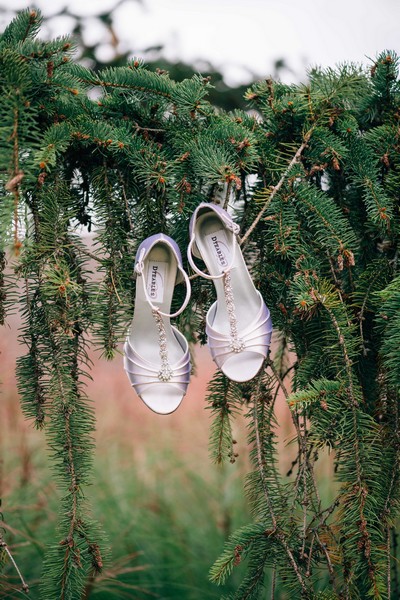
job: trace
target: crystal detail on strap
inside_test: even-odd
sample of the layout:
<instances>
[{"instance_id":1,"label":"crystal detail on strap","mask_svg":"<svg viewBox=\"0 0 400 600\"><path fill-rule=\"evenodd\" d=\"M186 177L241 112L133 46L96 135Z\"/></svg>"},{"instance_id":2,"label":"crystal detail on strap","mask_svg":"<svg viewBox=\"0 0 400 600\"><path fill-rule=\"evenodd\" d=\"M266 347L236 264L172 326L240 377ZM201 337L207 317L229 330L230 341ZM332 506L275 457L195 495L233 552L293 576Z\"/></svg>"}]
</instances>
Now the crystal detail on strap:
<instances>
[{"instance_id":1,"label":"crystal detail on strap","mask_svg":"<svg viewBox=\"0 0 400 600\"><path fill-rule=\"evenodd\" d=\"M159 334L159 344L160 350L161 366L160 370L157 375L159 380L165 382L169 382L173 375L173 372L169 364L168 359L167 343L166 338L166 333L164 323L161 315L158 310L153 310L152 313L157 325L157 327Z\"/></svg>"},{"instance_id":2,"label":"crystal detail on strap","mask_svg":"<svg viewBox=\"0 0 400 600\"><path fill-rule=\"evenodd\" d=\"M231 340L230 344L230 348L233 352L238 353L242 352L245 348L245 344L243 340L239 339L235 340Z\"/></svg>"},{"instance_id":3,"label":"crystal detail on strap","mask_svg":"<svg viewBox=\"0 0 400 600\"><path fill-rule=\"evenodd\" d=\"M224 274L223 278L226 306L229 320L231 337L230 344L230 348L233 352L238 353L242 352L245 348L245 342L240 338L238 338L237 325L237 321L235 309L234 300L231 282L231 277L230 270Z\"/></svg>"},{"instance_id":4,"label":"crystal detail on strap","mask_svg":"<svg viewBox=\"0 0 400 600\"><path fill-rule=\"evenodd\" d=\"M160 381L167 382L172 378L173 374L173 370L167 365L162 367L158 373L158 378Z\"/></svg>"}]
</instances>

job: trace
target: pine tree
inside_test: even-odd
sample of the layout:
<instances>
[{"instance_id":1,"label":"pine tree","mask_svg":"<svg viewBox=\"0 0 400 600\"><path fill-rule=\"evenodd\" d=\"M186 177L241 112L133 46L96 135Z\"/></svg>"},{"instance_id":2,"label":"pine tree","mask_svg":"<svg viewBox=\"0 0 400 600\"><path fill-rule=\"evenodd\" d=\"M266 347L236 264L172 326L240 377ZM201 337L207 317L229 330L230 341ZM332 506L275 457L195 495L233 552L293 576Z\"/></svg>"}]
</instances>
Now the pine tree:
<instances>
[{"instance_id":1,"label":"pine tree","mask_svg":"<svg viewBox=\"0 0 400 600\"><path fill-rule=\"evenodd\" d=\"M253 508L253 522L233 533L209 574L219 584L245 559L248 570L232 599L262 598L267 573L272 577L271 599L279 588L294 598L390 599L397 584L397 559L391 555L399 504L399 461L398 360L400 283L398 266L400 165L399 150L400 93L397 55L385 50L368 69L346 64L337 69L312 69L307 84L288 85L268 80L253 85L245 95L251 112L217 110L206 100L211 83L198 75L177 84L165 73L151 72L139 59L96 73L74 62L72 41L63 38L45 43L36 38L40 25L39 11L21 11L0 37L1 193L0 216L0 320L3 324L18 292L23 325L19 336L27 351L16 365L23 413L46 433L54 471L62 493L58 536L44 558L42 598L80 599L87 580L102 570L108 546L85 501L85 488L92 474L94 412L84 390L84 379L90 374L89 335L106 359L112 359L132 317L134 300L133 255L142 238L162 230L176 239L183 250L188 243L188 219L200 200L229 205L242 229L241 244L256 283L271 311L279 347L254 380L239 386L218 373L209 385L208 401L213 417L210 442L213 460L236 462L231 423L237 413L244 413L248 423L250 456L253 466L245 487ZM285 394L296 434L297 456L293 463L294 478L284 478L277 461L275 404L278 390ZM204 342L204 315L215 296L211 284L194 276L191 306L179 319L191 342ZM314 467L323 448L334 453L338 493L331 504L323 504ZM95 249L87 248L78 232L95 226ZM89 260L99 267L96 280L90 272ZM11 252L14 275L5 270ZM288 349L297 357L288 365ZM176 302L181 302L185 290L180 288ZM97 100L88 91L101 90Z\"/></svg>"}]
</instances>

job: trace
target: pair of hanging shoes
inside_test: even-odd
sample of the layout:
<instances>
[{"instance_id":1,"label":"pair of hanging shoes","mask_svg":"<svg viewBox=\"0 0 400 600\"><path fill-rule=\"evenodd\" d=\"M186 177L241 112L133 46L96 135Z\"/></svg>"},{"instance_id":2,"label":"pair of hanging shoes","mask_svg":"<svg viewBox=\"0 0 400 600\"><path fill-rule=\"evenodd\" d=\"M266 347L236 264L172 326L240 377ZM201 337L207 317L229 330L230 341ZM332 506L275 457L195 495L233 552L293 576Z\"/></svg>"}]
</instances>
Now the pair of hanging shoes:
<instances>
[{"instance_id":1,"label":"pair of hanging shoes","mask_svg":"<svg viewBox=\"0 0 400 600\"><path fill-rule=\"evenodd\" d=\"M149 408L160 414L168 414L177 409L185 394L189 383L191 366L187 340L170 322L170 318L177 316L186 308L190 298L190 281L183 268L180 250L174 240L163 234L156 234L143 241L138 250L135 261L135 272L138 278L137 284L134 316L124 347L124 366L133 388ZM190 240L188 248L188 260L194 271L201 276L214 281L217 299L207 312L206 323L207 342L213 359L224 374L233 381L244 382L253 378L259 371L268 352L272 333L272 325L269 311L252 281L236 238L240 229L225 210L214 204L202 203L195 210L190 222ZM170 313L174 285L183 281L186 285L186 297L181 307L174 314ZM194 263L193 256L203 259L209 273L202 272Z\"/></svg>"}]
</instances>

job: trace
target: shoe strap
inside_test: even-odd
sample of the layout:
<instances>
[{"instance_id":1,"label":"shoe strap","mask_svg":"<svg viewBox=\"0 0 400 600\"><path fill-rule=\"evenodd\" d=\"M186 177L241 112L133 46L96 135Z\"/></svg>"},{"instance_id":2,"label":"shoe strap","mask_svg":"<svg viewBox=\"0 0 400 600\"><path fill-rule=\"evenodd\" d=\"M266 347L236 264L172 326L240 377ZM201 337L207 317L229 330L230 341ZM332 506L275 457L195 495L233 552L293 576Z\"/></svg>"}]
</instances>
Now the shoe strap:
<instances>
[{"instance_id":1,"label":"shoe strap","mask_svg":"<svg viewBox=\"0 0 400 600\"><path fill-rule=\"evenodd\" d=\"M152 310L161 315L167 317L172 318L177 316L182 313L188 304L190 299L191 291L191 286L189 278L185 271L181 265L179 260L177 260L177 264L178 268L182 275L186 288L186 295L183 303L179 309L173 313L166 313L160 310L161 309L153 304L148 293L144 275L143 276L144 268L144 259L146 252L146 248L142 248L134 268L135 272L139 277L142 281L144 293L146 299Z\"/></svg>"},{"instance_id":2,"label":"shoe strap","mask_svg":"<svg viewBox=\"0 0 400 600\"><path fill-rule=\"evenodd\" d=\"M220 279L224 277L232 269L235 259L236 249L237 243L235 237L233 237L232 252L232 257L230 263L220 274L216 275L207 274L199 269L195 264L193 260L193 246L195 243L195 236L194 234L190 241L188 246L188 250L187 254L189 263L193 270L199 275L207 279L212 280ZM234 231L234 236L236 233Z\"/></svg>"},{"instance_id":3,"label":"shoe strap","mask_svg":"<svg viewBox=\"0 0 400 600\"><path fill-rule=\"evenodd\" d=\"M218 205L213 203L209 203L201 202L197 207L193 213L190 220L189 229L190 238L195 235L195 226L197 218L199 212L204 209L215 212L219 217L226 227L235 234L239 233L240 229L239 225L234 222L232 218L227 211Z\"/></svg>"}]
</instances>

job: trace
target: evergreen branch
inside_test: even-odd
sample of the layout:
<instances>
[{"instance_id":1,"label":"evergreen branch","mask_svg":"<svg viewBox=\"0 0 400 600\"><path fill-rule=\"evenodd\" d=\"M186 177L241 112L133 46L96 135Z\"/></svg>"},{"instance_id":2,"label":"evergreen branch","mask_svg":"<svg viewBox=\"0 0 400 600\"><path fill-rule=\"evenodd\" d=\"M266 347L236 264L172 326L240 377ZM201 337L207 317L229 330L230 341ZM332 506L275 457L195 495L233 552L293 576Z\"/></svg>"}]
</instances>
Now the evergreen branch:
<instances>
[{"instance_id":1,"label":"evergreen branch","mask_svg":"<svg viewBox=\"0 0 400 600\"><path fill-rule=\"evenodd\" d=\"M316 528L313 529L313 535L308 554L308 561L307 572L310 572L311 559L313 540L315 536L325 555L331 576L333 576L333 571L331 562L328 551L321 543L316 533L319 529L326 521L337 505L336 501L329 507L322 511L320 498L314 470L307 449L307 441L306 422L304 416L303 433L300 428L297 414L293 414L293 422L295 426L300 445L298 459L303 455L303 464L299 467L295 485L303 476L303 492L304 496L302 501L303 511L303 524L302 547L300 553L300 557L304 557L305 553L305 547L307 535L314 520L320 515L320 520ZM275 378L278 383L278 389L281 388L290 407L297 409L297 403L301 397L301 406L304 406L304 396L308 397L306 403L310 402L310 398L309 391L305 391L289 394L283 380L277 371L273 362L269 359L266 365L270 366ZM311 522L307 525L307 507L309 503L307 489L307 473L309 474L312 482L313 488L317 498L317 508L318 512L313 518ZM328 383L332 385L332 391L338 389L337 382L322 381L322 382L313 382L311 397L316 391L316 397L322 398L327 395L325 389L323 396L321 394ZM325 517L322 516L326 513Z\"/></svg>"},{"instance_id":2,"label":"evergreen branch","mask_svg":"<svg viewBox=\"0 0 400 600\"><path fill-rule=\"evenodd\" d=\"M233 447L234 441L232 435L231 417L235 412L235 407L239 402L241 398L240 391L235 383L227 379L224 375L217 373L211 381L208 387L208 392L207 401L209 402L213 417L213 422L210 431L210 444L211 456L214 462L221 465L227 457L234 464L236 455Z\"/></svg>"},{"instance_id":3,"label":"evergreen branch","mask_svg":"<svg viewBox=\"0 0 400 600\"><path fill-rule=\"evenodd\" d=\"M6 28L0 37L0 41L6 44L12 45L21 40L23 41L29 38L33 38L40 26L42 20L40 11L36 9L34 10L26 9L19 12L10 24Z\"/></svg>"},{"instance_id":4,"label":"evergreen branch","mask_svg":"<svg viewBox=\"0 0 400 600\"><path fill-rule=\"evenodd\" d=\"M23 41L25 41L31 33L34 26L37 26L37 22L40 21L40 13L38 14L37 10L32 10L29 15L29 20L27 24L26 29L23 35L22 40Z\"/></svg>"},{"instance_id":5,"label":"evergreen branch","mask_svg":"<svg viewBox=\"0 0 400 600\"><path fill-rule=\"evenodd\" d=\"M63 425L63 439L59 441L66 452L62 460L66 462L66 476L69 480L68 491L71 498L68 509L68 529L66 537L60 541L60 545L64 550L63 566L60 575L60 600L71 600L69 589L71 584L68 580L70 576L70 560L77 566L81 566L79 549L76 548L74 537L81 527L80 518L78 513L79 499L81 495L76 457L80 450L74 445L71 420L76 408L73 404L74 396L78 399L79 393L77 389L67 390L65 376L61 369L63 362L59 346L50 326L48 324L48 335L53 354L52 369L52 381L53 409L51 417L51 425L55 429L61 421ZM71 378L71 382L74 388L78 377L78 368L77 364L78 356L78 338L80 334L76 332L71 372L67 376ZM47 314L48 323L50 320ZM80 444L85 440L81 439Z\"/></svg>"},{"instance_id":6,"label":"evergreen branch","mask_svg":"<svg viewBox=\"0 0 400 600\"><path fill-rule=\"evenodd\" d=\"M303 204L306 209L304 216L309 222L311 230L314 230L316 239L320 243L322 247L327 249L329 253L338 252L338 258L339 268L343 267L344 258L347 265L354 266L354 254L350 247L355 243L355 237L348 225L333 201L325 194L309 185L300 183L295 186L294 195L300 211Z\"/></svg>"},{"instance_id":7,"label":"evergreen branch","mask_svg":"<svg viewBox=\"0 0 400 600\"><path fill-rule=\"evenodd\" d=\"M14 123L12 136L13 144L13 171L12 176L14 179L18 177L20 173L19 162L19 140L18 136L19 118L19 112L18 107L14 107ZM14 247L18 255L19 248L18 229L18 219L19 197L19 182L13 186L14 202Z\"/></svg>"},{"instance_id":8,"label":"evergreen branch","mask_svg":"<svg viewBox=\"0 0 400 600\"><path fill-rule=\"evenodd\" d=\"M95 312L94 316L96 327L95 332L98 342L103 348L104 356L108 359L113 358L116 349L120 338L125 330L130 308L122 295L123 287L132 283L133 271L131 264L129 241L131 230L127 228L125 201L120 192L115 190L115 183L118 179L118 174L107 168L107 164L105 160L102 166L97 171L93 180L95 196L95 203L100 223L96 243L100 243L103 249L108 255L104 260L101 269L105 274L99 293L98 302L102 309ZM122 214L119 207L123 209Z\"/></svg>"},{"instance_id":9,"label":"evergreen branch","mask_svg":"<svg viewBox=\"0 0 400 600\"><path fill-rule=\"evenodd\" d=\"M261 375L259 375L255 390L253 397L253 415L255 435L256 444L257 460L258 469L260 474L263 490L270 514L272 524L273 532L276 532L278 527L277 520L271 500L265 475L264 469L265 459L263 456L263 452L261 444L258 417L258 406L261 382Z\"/></svg>"},{"instance_id":10,"label":"evergreen branch","mask_svg":"<svg viewBox=\"0 0 400 600\"><path fill-rule=\"evenodd\" d=\"M137 69L129 67L120 67L116 68L106 68L98 74L94 74L89 72L79 79L84 83L91 85L114 89L124 89L142 92L153 93L167 99L171 100L172 94L175 84L166 77L141 69Z\"/></svg>"},{"instance_id":11,"label":"evergreen branch","mask_svg":"<svg viewBox=\"0 0 400 600\"><path fill-rule=\"evenodd\" d=\"M365 318L364 316L368 302L373 291L376 291L376 284L382 276L382 263L378 262L378 267L373 275L369 277L369 282L365 291L365 295L361 305L360 311L358 316L360 325L360 336L362 341L364 341L363 324Z\"/></svg>"},{"instance_id":12,"label":"evergreen branch","mask_svg":"<svg viewBox=\"0 0 400 600\"><path fill-rule=\"evenodd\" d=\"M28 355L17 358L17 368L16 372L18 381L18 390L20 394L23 411L28 418L34 417L35 421L35 426L40 429L45 425L45 419L46 389L43 380L44 371L42 361L40 349L40 343L38 335L34 333L39 323L41 316L37 306L37 296L31 297L28 278L24 276L25 292L25 306L27 318L27 326L21 337L29 345L29 350Z\"/></svg>"},{"instance_id":13,"label":"evergreen branch","mask_svg":"<svg viewBox=\"0 0 400 600\"><path fill-rule=\"evenodd\" d=\"M328 305L326 301L326 297L317 292L316 297L322 304L329 315L337 334L339 344L342 349L344 360L348 383L348 389L351 402L353 418L354 437L355 449L355 460L357 472L357 481L360 491L362 488L362 472L360 458L359 440L357 434L357 414L356 412L359 407L359 403L356 397L354 387L352 363L350 359L345 336L342 332L333 310Z\"/></svg>"},{"instance_id":14,"label":"evergreen branch","mask_svg":"<svg viewBox=\"0 0 400 600\"><path fill-rule=\"evenodd\" d=\"M399 474L398 469L400 461L400 433L399 412L397 398L394 398L393 404L394 416L394 441L395 454L386 498L383 507L381 518L387 519L390 512L390 505L394 496L393 492L397 483L398 486Z\"/></svg>"},{"instance_id":15,"label":"evergreen branch","mask_svg":"<svg viewBox=\"0 0 400 600\"><path fill-rule=\"evenodd\" d=\"M231 574L234 567L239 565L246 556L257 541L261 539L268 543L273 543L272 538L265 537L265 531L261 524L254 524L244 526L230 536L229 540L225 543L225 547L223 553L214 563L210 570L210 579L219 585L224 583L227 577Z\"/></svg>"},{"instance_id":16,"label":"evergreen branch","mask_svg":"<svg viewBox=\"0 0 400 600\"><path fill-rule=\"evenodd\" d=\"M379 572L376 566L371 559L372 534L368 527L368 521L366 517L367 501L369 491L361 457L361 442L359 434L359 420L361 417L358 400L353 375L353 369L346 341L346 337L341 328L335 314L335 309L329 305L329 297L325 294L321 294L317 292L316 299L320 301L328 313L337 335L338 341L343 353L344 362L347 379L347 390L350 401L350 405L352 420L352 453L354 453L354 461L356 473L356 482L352 490L348 490L344 498L344 504L351 503L356 499L360 517L358 524L359 534L361 538L359 544L360 551L363 548L363 554L368 566L369 577L372 583L372 589L375 597L379 597Z\"/></svg>"},{"instance_id":17,"label":"evergreen branch","mask_svg":"<svg viewBox=\"0 0 400 600\"><path fill-rule=\"evenodd\" d=\"M271 517L272 529L268 534L274 537L280 542L284 549L301 587L303 593L308 594L308 589L303 577L301 570L296 561L287 541L284 531L279 527L277 519L270 496L264 470L265 459L263 455L258 417L258 407L262 374L258 376L255 389L253 396L253 417L255 436L258 470L259 470L263 491ZM263 373L263 368L260 372Z\"/></svg>"},{"instance_id":18,"label":"evergreen branch","mask_svg":"<svg viewBox=\"0 0 400 600\"><path fill-rule=\"evenodd\" d=\"M233 598L240 600L255 600L259 597L259 593L263 586L263 577L268 557L266 553L263 559L255 561L255 564L250 567L248 575Z\"/></svg>"},{"instance_id":19,"label":"evergreen branch","mask_svg":"<svg viewBox=\"0 0 400 600\"><path fill-rule=\"evenodd\" d=\"M291 410L299 410L303 411L318 402L322 404L329 402L330 395L337 396L340 392L343 384L339 381L329 380L325 378L311 381L307 387L287 395L285 394L288 405Z\"/></svg>"},{"instance_id":20,"label":"evergreen branch","mask_svg":"<svg viewBox=\"0 0 400 600\"><path fill-rule=\"evenodd\" d=\"M338 279L332 257L328 255L329 265L338 295L342 304L346 304L343 296L343 290L341 284ZM349 318L347 322L349 327L351 326L350 320ZM349 269L349 273L351 273L350 270L350 266ZM361 339L363 339L362 336L361 334ZM341 265L339 265L340 269Z\"/></svg>"}]
</instances>

